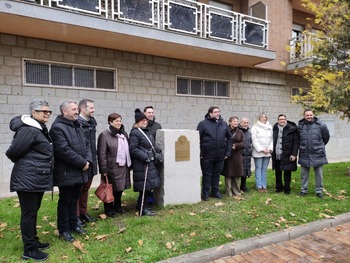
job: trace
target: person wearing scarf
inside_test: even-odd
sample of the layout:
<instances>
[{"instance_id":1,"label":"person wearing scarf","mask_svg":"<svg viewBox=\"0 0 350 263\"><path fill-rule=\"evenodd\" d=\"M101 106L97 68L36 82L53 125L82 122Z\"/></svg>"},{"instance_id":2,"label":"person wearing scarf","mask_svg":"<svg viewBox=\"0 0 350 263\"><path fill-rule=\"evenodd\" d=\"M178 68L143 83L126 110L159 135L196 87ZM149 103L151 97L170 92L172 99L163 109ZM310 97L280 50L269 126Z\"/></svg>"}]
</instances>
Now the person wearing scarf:
<instances>
[{"instance_id":1,"label":"person wearing scarf","mask_svg":"<svg viewBox=\"0 0 350 263\"><path fill-rule=\"evenodd\" d=\"M131 159L129 152L129 147L128 136L124 128L121 115L117 113L111 113L108 118L109 127L99 135L98 140L97 148L99 171L100 171L102 180L103 180L104 176L108 176L109 183L111 183L113 188L114 202L110 203L104 203L104 212L109 217L114 217L117 213L124 214L125 212L122 206L121 196L124 190L131 187L130 175Z\"/></svg>"}]
</instances>

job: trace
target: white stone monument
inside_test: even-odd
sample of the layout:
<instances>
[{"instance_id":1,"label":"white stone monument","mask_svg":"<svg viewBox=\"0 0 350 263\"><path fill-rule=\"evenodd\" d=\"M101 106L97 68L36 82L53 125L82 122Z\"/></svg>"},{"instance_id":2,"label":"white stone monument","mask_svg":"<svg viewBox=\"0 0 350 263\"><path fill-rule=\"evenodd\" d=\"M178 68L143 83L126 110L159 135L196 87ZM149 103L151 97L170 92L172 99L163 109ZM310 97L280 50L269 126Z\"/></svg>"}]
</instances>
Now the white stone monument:
<instances>
[{"instance_id":1,"label":"white stone monument","mask_svg":"<svg viewBox=\"0 0 350 263\"><path fill-rule=\"evenodd\" d=\"M162 185L159 190L156 191L155 195L157 204L163 206L169 205L197 203L201 201L201 188L200 179L201 175L200 160L200 155L199 136L198 131L192 130L178 130L162 129L157 131L157 135L156 144L158 148L162 149L164 157L164 166L161 170Z\"/></svg>"}]
</instances>

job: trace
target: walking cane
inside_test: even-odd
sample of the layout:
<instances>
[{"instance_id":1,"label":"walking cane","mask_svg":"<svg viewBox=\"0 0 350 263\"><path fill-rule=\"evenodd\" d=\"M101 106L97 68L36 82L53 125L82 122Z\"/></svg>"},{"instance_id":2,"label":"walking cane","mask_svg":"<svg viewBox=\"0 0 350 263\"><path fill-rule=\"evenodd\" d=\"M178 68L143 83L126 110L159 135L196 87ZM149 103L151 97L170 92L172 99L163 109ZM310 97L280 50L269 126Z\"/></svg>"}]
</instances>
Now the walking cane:
<instances>
[{"instance_id":1,"label":"walking cane","mask_svg":"<svg viewBox=\"0 0 350 263\"><path fill-rule=\"evenodd\" d=\"M145 168L145 177L144 182L142 195L141 206L139 214L139 216L142 216L144 202L145 192L147 179L149 164L147 164Z\"/></svg>"}]
</instances>

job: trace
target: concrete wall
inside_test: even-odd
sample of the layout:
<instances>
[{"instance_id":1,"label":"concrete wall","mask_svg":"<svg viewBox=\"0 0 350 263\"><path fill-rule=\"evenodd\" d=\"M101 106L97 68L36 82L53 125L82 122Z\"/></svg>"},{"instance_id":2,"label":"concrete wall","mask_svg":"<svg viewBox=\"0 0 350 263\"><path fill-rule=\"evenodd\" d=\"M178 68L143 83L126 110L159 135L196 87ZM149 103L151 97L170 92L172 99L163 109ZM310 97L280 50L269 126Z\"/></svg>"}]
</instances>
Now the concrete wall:
<instances>
[{"instance_id":1,"label":"concrete wall","mask_svg":"<svg viewBox=\"0 0 350 263\"><path fill-rule=\"evenodd\" d=\"M49 101L53 114L48 124L49 127L59 112L58 107L59 103L66 99L75 99L90 98L95 100L96 116L98 123L98 134L107 127L107 116L114 111L122 115L127 131L129 131L134 121L134 109L150 105L154 105L157 120L167 129L196 129L198 122L202 120L210 105L218 105L222 112L222 117L226 120L233 115L240 117L247 116L254 122L259 112L266 112L273 124L279 113L285 113L290 120L297 121L301 118L302 110L299 106L293 105L290 100L291 88L306 86L304 80L298 76L264 70L224 67L217 65L198 63L92 47L29 38L4 34L0 34L0 196L5 196L9 194L9 181L12 164L4 154L10 144L13 134L8 127L9 122L15 115L28 114L28 105L34 98L41 98ZM44 87L32 87L23 85L23 75L22 58L44 60L58 62L74 63L99 67L99 66L117 68L118 91L101 91L89 89L75 89ZM175 79L177 75L209 79L227 80L231 81L231 98L221 98L181 96L176 95ZM337 117L329 115L321 115L333 126L333 135L327 149L330 160L350 160L350 148L341 146L349 144L350 138L349 128L346 121L341 121Z\"/></svg>"}]
</instances>

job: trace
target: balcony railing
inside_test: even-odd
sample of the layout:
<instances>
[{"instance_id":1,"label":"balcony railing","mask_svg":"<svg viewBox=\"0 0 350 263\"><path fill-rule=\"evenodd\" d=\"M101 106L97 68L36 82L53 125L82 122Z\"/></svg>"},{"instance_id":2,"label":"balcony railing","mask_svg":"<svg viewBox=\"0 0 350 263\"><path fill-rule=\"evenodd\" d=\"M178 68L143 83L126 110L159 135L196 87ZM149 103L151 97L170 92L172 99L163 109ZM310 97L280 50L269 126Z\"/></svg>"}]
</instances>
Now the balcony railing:
<instances>
[{"instance_id":1,"label":"balcony railing","mask_svg":"<svg viewBox=\"0 0 350 263\"><path fill-rule=\"evenodd\" d=\"M290 63L292 63L312 58L313 45L311 44L315 41L317 41L316 34L312 33L309 33L305 34L301 34L301 35L291 39L290 42Z\"/></svg>"},{"instance_id":2,"label":"balcony railing","mask_svg":"<svg viewBox=\"0 0 350 263\"><path fill-rule=\"evenodd\" d=\"M239 45L246 45L266 49L268 48L268 32L269 22L265 20L235 12L230 11L189 0L83 0L30 0L26 2L32 2L40 5L69 10L73 12L84 13L91 15L104 17L104 18L158 29L168 31L221 41Z\"/></svg>"}]
</instances>

